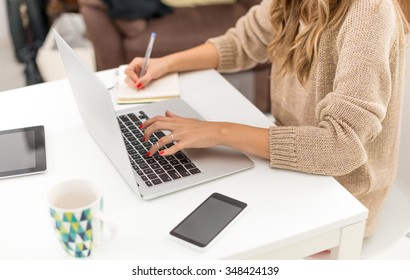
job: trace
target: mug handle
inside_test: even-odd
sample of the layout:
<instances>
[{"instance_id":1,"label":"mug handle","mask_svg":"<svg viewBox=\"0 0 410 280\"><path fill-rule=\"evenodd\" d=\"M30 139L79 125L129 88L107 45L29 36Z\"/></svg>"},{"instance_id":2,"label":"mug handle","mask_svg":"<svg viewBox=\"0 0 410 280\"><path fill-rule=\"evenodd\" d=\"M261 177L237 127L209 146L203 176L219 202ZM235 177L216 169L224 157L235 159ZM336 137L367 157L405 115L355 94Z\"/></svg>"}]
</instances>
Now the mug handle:
<instances>
[{"instance_id":1,"label":"mug handle","mask_svg":"<svg viewBox=\"0 0 410 280\"><path fill-rule=\"evenodd\" d=\"M98 246L111 240L116 236L118 230L116 225L112 220L108 218L106 214L102 212L99 212L95 217L94 215L93 219L96 222L100 223L98 230L94 231L93 230L94 246Z\"/></svg>"}]
</instances>

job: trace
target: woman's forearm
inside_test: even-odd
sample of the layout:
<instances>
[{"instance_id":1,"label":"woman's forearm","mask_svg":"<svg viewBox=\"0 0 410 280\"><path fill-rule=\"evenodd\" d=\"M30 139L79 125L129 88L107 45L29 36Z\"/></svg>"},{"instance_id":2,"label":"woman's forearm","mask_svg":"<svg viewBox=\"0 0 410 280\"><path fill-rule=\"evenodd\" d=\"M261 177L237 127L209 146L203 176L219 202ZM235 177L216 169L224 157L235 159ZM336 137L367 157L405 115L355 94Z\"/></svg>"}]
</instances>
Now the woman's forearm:
<instances>
[{"instance_id":1,"label":"woman's forearm","mask_svg":"<svg viewBox=\"0 0 410 280\"><path fill-rule=\"evenodd\" d=\"M181 72L197 70L206 69L213 69L217 67L219 62L219 58L218 53L214 45L210 43L206 43L196 47L183 51L171 54L162 58L165 60L167 67L167 73L176 72Z\"/></svg>"},{"instance_id":2,"label":"woman's forearm","mask_svg":"<svg viewBox=\"0 0 410 280\"><path fill-rule=\"evenodd\" d=\"M245 125L233 123L219 123L219 127L220 139L222 145L228 146L242 151L246 153L252 154L266 159L270 159L269 138L269 129L263 128L254 127Z\"/></svg>"}]
</instances>

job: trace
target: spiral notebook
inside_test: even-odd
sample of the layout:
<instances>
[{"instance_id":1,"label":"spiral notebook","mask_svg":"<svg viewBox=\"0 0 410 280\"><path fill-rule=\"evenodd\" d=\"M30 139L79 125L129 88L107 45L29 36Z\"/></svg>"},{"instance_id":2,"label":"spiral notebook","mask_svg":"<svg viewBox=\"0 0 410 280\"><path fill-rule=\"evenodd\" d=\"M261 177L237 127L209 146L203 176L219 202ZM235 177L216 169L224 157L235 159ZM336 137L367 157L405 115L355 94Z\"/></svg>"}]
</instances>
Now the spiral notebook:
<instances>
[{"instance_id":1,"label":"spiral notebook","mask_svg":"<svg viewBox=\"0 0 410 280\"><path fill-rule=\"evenodd\" d=\"M125 81L126 76L124 72L127 65L120 65L119 68L119 79L117 89L117 103L123 104L130 103L141 103L154 102L168 99L180 96L179 81L178 74L176 73L169 74L157 80L151 81L148 86L143 89L138 90L128 85Z\"/></svg>"}]
</instances>

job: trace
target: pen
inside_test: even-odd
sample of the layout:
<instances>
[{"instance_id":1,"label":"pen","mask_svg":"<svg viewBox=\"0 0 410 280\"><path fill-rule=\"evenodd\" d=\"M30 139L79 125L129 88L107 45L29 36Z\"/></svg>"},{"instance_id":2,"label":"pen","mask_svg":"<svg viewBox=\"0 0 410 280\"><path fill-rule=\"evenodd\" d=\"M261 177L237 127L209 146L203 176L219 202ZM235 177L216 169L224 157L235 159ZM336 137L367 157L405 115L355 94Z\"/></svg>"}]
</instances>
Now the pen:
<instances>
[{"instance_id":1,"label":"pen","mask_svg":"<svg viewBox=\"0 0 410 280\"><path fill-rule=\"evenodd\" d=\"M145 73L147 67L148 61L151 55L152 50L156 35L156 33L154 32L152 32L150 38L149 43L147 47L144 59L144 62L140 72L139 77L142 77Z\"/></svg>"}]
</instances>

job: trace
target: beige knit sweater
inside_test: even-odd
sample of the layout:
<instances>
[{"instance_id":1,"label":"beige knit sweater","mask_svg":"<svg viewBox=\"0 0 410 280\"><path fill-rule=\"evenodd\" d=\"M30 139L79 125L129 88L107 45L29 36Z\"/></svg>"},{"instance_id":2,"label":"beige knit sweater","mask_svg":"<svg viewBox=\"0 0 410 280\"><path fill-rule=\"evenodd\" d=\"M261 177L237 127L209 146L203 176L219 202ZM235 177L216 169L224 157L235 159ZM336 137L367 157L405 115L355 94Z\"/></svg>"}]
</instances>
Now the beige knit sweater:
<instances>
[{"instance_id":1,"label":"beige knit sweater","mask_svg":"<svg viewBox=\"0 0 410 280\"><path fill-rule=\"evenodd\" d=\"M318 55L311 69L308 82L304 87L299 83L295 75L289 74L284 78L271 74L271 92L272 112L279 125L270 127L270 167L280 168L315 174L331 175L369 209L365 235L373 235L378 213L389 190L396 172L398 153L399 129L404 73L404 59L405 37L402 25L396 16L395 8L391 0L356 0L339 29L325 32L321 38ZM272 37L272 30L268 16L271 0L266 0L254 7L231 29L224 35L210 40L216 47L220 56L220 64L218 70L222 72L234 72L250 68L259 63L268 61L267 47ZM275 64L271 73L275 73Z\"/></svg>"}]
</instances>

